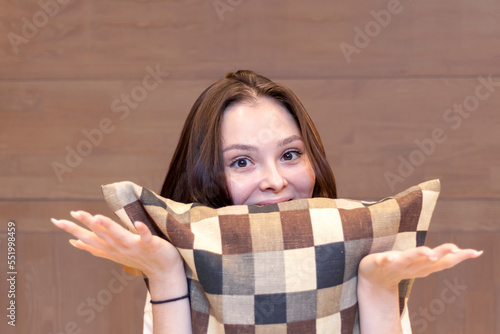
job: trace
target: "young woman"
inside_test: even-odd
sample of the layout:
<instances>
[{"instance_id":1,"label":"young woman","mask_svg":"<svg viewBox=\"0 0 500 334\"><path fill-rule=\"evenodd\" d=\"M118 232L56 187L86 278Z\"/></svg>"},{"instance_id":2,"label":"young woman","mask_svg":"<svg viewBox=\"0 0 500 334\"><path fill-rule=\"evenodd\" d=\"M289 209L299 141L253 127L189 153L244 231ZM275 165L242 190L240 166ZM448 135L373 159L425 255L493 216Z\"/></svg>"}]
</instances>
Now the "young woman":
<instances>
[{"instance_id":1,"label":"young woman","mask_svg":"<svg viewBox=\"0 0 500 334\"><path fill-rule=\"evenodd\" d=\"M207 88L195 102L185 124L160 195L181 202L196 202L215 207L237 204L260 205L310 197L336 197L335 181L319 136L303 105L291 90L251 71L239 71L228 75ZM155 301L174 299L187 295L187 284L182 260L176 249L168 242L151 234L143 223L136 224L139 235L134 235L109 218L79 211L71 214L89 229L65 220L53 220L54 224L75 236L78 240L70 240L71 244L90 253L140 270L148 277L151 299ZM357 289L361 331L369 333L402 333L398 297L398 284L402 279L427 276L431 273L449 268L466 259L480 256L481 252L460 249L453 244L445 244L433 249L421 247L402 252L393 251L368 255L360 262ZM154 333L191 333L189 301L185 298L171 302L152 305Z\"/></svg>"}]
</instances>

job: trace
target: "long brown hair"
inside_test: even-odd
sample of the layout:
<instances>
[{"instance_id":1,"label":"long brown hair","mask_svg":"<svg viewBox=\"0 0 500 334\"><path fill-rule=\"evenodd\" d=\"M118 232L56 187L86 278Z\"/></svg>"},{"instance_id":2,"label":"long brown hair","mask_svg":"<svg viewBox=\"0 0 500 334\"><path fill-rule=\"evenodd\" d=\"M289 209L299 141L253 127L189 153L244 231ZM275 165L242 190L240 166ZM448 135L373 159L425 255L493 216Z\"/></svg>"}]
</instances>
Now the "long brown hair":
<instances>
[{"instance_id":1,"label":"long brown hair","mask_svg":"<svg viewBox=\"0 0 500 334\"><path fill-rule=\"evenodd\" d=\"M223 113L229 105L234 103L254 101L261 97L273 98L284 106L294 118L298 125L307 154L312 164L316 179L312 197L321 197L336 198L336 186L334 176L326 158L324 148L316 128L304 107L296 95L288 88L272 81L265 77L248 70L241 70L234 73L230 72L222 79L209 86L198 98L193 105L184 125L181 135L162 188L161 195L176 201L187 203L195 202L204 204L216 208L232 204L225 177L221 143L221 126Z\"/></svg>"}]
</instances>

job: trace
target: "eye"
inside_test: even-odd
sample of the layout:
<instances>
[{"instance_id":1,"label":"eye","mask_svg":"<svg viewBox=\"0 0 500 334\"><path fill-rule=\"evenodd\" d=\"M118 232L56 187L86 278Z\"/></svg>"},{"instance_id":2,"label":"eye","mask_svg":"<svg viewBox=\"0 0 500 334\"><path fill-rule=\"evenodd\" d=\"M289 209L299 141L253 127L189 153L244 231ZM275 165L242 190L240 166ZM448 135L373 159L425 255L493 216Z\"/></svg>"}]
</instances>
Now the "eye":
<instances>
[{"instance_id":1,"label":"eye","mask_svg":"<svg viewBox=\"0 0 500 334\"><path fill-rule=\"evenodd\" d=\"M248 167L251 163L250 159L248 158L238 158L234 160L233 160L230 165L231 167L242 168Z\"/></svg>"},{"instance_id":2,"label":"eye","mask_svg":"<svg viewBox=\"0 0 500 334\"><path fill-rule=\"evenodd\" d=\"M282 160L289 161L294 160L298 158L303 154L301 151L297 150L289 150L291 151L286 151L282 156Z\"/></svg>"}]
</instances>

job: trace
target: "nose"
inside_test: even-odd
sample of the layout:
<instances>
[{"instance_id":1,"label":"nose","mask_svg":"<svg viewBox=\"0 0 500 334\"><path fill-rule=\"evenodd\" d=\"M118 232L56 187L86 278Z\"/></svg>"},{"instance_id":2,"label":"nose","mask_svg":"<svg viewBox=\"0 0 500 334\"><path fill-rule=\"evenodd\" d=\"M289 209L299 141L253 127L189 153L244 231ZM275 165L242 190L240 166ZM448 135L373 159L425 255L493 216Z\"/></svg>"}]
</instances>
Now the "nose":
<instances>
[{"instance_id":1,"label":"nose","mask_svg":"<svg viewBox=\"0 0 500 334\"><path fill-rule=\"evenodd\" d=\"M279 192L288 185L287 181L283 174L283 171L281 171L279 166L274 163L270 163L263 169L263 173L259 187L261 191L266 191Z\"/></svg>"}]
</instances>

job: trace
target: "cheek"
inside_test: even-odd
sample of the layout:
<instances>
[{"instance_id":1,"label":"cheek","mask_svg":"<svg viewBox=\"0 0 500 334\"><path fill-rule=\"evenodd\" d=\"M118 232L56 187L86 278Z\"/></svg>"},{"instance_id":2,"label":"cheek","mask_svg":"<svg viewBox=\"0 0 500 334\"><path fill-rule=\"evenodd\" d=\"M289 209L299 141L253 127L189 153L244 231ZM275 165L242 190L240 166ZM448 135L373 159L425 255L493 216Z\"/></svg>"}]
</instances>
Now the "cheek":
<instances>
[{"instance_id":1,"label":"cheek","mask_svg":"<svg viewBox=\"0 0 500 334\"><path fill-rule=\"evenodd\" d=\"M247 177L242 177L237 175L233 175L230 173L226 173L226 177L228 189L233 203L233 205L240 205L245 204L245 202L252 193L253 189L254 189L252 179Z\"/></svg>"},{"instance_id":2,"label":"cheek","mask_svg":"<svg viewBox=\"0 0 500 334\"><path fill-rule=\"evenodd\" d=\"M296 180L297 189L304 197L308 198L312 197L313 191L314 191L315 179L315 174L311 164L309 163L310 164L305 164L301 172L299 177Z\"/></svg>"}]
</instances>

